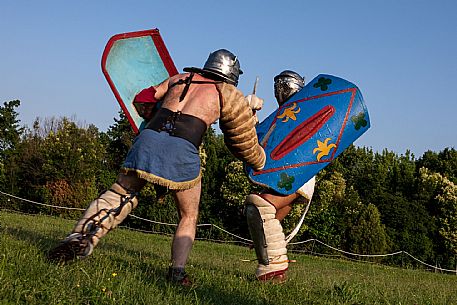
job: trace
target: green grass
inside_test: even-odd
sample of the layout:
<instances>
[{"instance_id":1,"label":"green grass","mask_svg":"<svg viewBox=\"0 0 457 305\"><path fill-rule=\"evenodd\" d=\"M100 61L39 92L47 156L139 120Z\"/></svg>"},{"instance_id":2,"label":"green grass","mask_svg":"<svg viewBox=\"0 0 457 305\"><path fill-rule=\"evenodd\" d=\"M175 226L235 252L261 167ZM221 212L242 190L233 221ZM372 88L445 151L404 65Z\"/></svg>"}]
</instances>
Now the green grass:
<instances>
[{"instance_id":1,"label":"green grass","mask_svg":"<svg viewBox=\"0 0 457 305\"><path fill-rule=\"evenodd\" d=\"M45 253L72 229L73 221L45 216L30 216L0 211L0 304L234 304L238 305L253 304L457 304L457 276L453 274L440 274L417 270L408 270L371 264L293 254L291 258L298 261L290 265L289 279L286 284L278 285L257 283L254 279L255 262L245 262L241 260L254 258L254 252L244 247L200 241L195 242L187 270L196 284L194 288L177 287L166 282L166 273L169 261L171 237L141 233L123 229L117 229L104 238L91 257L65 266L59 266L46 261Z\"/></svg>"}]
</instances>

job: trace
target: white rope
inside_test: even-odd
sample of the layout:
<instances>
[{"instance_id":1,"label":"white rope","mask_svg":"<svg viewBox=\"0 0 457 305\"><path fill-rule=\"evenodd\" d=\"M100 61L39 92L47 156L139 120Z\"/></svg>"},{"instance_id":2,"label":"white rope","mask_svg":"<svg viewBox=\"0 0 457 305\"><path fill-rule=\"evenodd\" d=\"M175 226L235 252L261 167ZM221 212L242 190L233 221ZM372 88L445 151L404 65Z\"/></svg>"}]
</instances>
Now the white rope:
<instances>
[{"instance_id":1,"label":"white rope","mask_svg":"<svg viewBox=\"0 0 457 305\"><path fill-rule=\"evenodd\" d=\"M297 245L307 243L313 241L317 242L335 251L348 255L362 257L384 257L402 254L405 254L410 257L414 260L424 265L436 270L448 272L457 273L456 270L445 269L434 266L426 263L418 259L412 255L405 251L399 251L391 253L383 254L361 254L353 253L336 248L316 239L307 239L309 240L292 243L288 243L291 245ZM79 210L84 211L85 209L78 208L64 207L51 205L37 202L19 197L0 191L0 194L13 198L27 202L43 206L61 209L75 210ZM216 225L212 224L198 224L199 227L205 226L209 226L214 227L236 238L249 243L252 244L252 240L246 239L242 237L232 233ZM286 239L290 241L297 233L303 222L304 217L308 211L311 202L310 200L299 222L296 227ZM165 223L151 220L143 218L133 215L129 215L129 216L145 221L157 224L172 226L178 226L175 224ZM146 232L148 231L140 230Z\"/></svg>"},{"instance_id":2,"label":"white rope","mask_svg":"<svg viewBox=\"0 0 457 305\"><path fill-rule=\"evenodd\" d=\"M208 226L214 227L227 234L235 237L241 240L252 243L252 240L246 239L240 236L234 234L216 225L212 224L197 224L197 227L201 227ZM128 215L134 218L140 219L145 221L157 224L159 224L171 226L177 226L177 224L172 224L154 221L136 216L134 215Z\"/></svg>"},{"instance_id":3,"label":"white rope","mask_svg":"<svg viewBox=\"0 0 457 305\"><path fill-rule=\"evenodd\" d=\"M439 267L428 264L416 258L407 252L405 251L400 251L403 253L411 257L411 258L424 265L432 268L436 270L444 271L448 272L452 272L457 274L457 269L455 270L446 269L440 268Z\"/></svg>"},{"instance_id":4,"label":"white rope","mask_svg":"<svg viewBox=\"0 0 457 305\"><path fill-rule=\"evenodd\" d=\"M36 204L42 206L51 207L60 209L75 210L85 211L85 209L79 208L75 208L58 206L41 203L29 200L19 197L0 191L1 194L10 197L23 201ZM210 226L214 227L232 236L244 241L252 243L252 240L246 239L240 236L234 234L216 225L212 224L198 224L197 227ZM177 226L177 224L173 224L155 221L144 218L131 214L129 214L130 217L139 219L148 222L161 225L172 226Z\"/></svg>"},{"instance_id":5,"label":"white rope","mask_svg":"<svg viewBox=\"0 0 457 305\"><path fill-rule=\"evenodd\" d=\"M177 224L173 224L161 222L151 220L144 218L131 214L127 215L133 218L136 218L144 221L156 224L164 225L169 226L177 226Z\"/></svg>"},{"instance_id":6,"label":"white rope","mask_svg":"<svg viewBox=\"0 0 457 305\"><path fill-rule=\"evenodd\" d=\"M10 197L23 201L36 204L42 206L50 207L55 208L71 210L78 210L85 211L85 209L79 208L75 208L58 206L41 203L19 197L0 191L1 194ZM243 238L242 237L229 232L216 225L210 224L199 224L196 226L200 227L207 226L211 226L216 228L224 232L241 240L249 242L253 242L251 240ZM155 221L144 218L132 214L128 215L133 218L140 219L140 220L156 224L170 226L177 226L177 224L173 224Z\"/></svg>"},{"instance_id":7,"label":"white rope","mask_svg":"<svg viewBox=\"0 0 457 305\"><path fill-rule=\"evenodd\" d=\"M309 209L311 201L311 199L309 200L304 212L295 228L293 230L286 238L286 244L289 244L290 240L292 240L298 232L302 225L304 220L305 216L307 213Z\"/></svg>"},{"instance_id":8,"label":"white rope","mask_svg":"<svg viewBox=\"0 0 457 305\"><path fill-rule=\"evenodd\" d=\"M445 269L435 266L431 265L420 260L415 257L407 252L403 250L391 253L383 254L361 254L353 253L338 249L316 239L307 239L309 240L293 243L291 243L291 245L295 245L307 243L313 241L317 242L335 251L348 255L360 257L384 257L397 255L401 254L405 254L420 263L436 270L444 271L448 272L457 273L457 271L455 270Z\"/></svg>"},{"instance_id":9,"label":"white rope","mask_svg":"<svg viewBox=\"0 0 457 305\"><path fill-rule=\"evenodd\" d=\"M291 245L295 245L307 243L313 241L317 242L335 251L349 255L363 257L380 257L391 256L399 254L400 254L404 251L398 251L393 253L383 254L374 254L370 255L366 254L359 254L353 253L338 249L327 244L323 242L316 239L307 239L309 240L299 242L291 243Z\"/></svg>"},{"instance_id":10,"label":"white rope","mask_svg":"<svg viewBox=\"0 0 457 305\"><path fill-rule=\"evenodd\" d=\"M6 196L10 197L23 201L36 204L42 206L50 207L55 208L71 210L79 210L83 211L86 209L78 208L64 207L52 205L41 203L30 200L29 200L22 198L9 194L0 191L1 194Z\"/></svg>"},{"instance_id":11,"label":"white rope","mask_svg":"<svg viewBox=\"0 0 457 305\"><path fill-rule=\"evenodd\" d=\"M216 225L212 224L201 224L196 226L212 226L224 232L241 240L248 242L252 244L252 240L246 239L242 237L229 232L222 228Z\"/></svg>"}]
</instances>

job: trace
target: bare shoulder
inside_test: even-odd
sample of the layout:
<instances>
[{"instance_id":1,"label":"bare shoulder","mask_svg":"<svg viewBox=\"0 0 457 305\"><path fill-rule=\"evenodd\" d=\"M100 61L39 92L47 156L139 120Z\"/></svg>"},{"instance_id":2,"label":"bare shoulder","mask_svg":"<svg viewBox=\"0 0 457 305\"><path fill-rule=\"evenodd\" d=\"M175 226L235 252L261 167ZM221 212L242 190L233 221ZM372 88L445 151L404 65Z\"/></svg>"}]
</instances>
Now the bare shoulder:
<instances>
[{"instance_id":1,"label":"bare shoulder","mask_svg":"<svg viewBox=\"0 0 457 305\"><path fill-rule=\"evenodd\" d=\"M172 84L180 80L180 79L184 79L189 76L190 73L181 73L170 77L169 79L169 83Z\"/></svg>"}]
</instances>

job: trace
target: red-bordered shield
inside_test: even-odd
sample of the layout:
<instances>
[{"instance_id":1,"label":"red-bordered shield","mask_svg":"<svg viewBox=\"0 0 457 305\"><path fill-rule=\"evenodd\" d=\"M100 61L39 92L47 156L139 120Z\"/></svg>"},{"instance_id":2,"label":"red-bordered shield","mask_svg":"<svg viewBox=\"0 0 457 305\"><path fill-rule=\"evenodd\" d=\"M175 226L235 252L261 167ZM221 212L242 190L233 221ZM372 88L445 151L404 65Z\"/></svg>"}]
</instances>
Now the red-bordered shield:
<instances>
[{"instance_id":1,"label":"red-bordered shield","mask_svg":"<svg viewBox=\"0 0 457 305\"><path fill-rule=\"evenodd\" d=\"M139 115L132 103L134 98L141 90L158 84L169 77L178 73L178 72L161 37L158 29L147 30L120 34L115 35L109 39L102 56L102 70L117 100L135 132L141 130L145 122Z\"/></svg>"},{"instance_id":2,"label":"red-bordered shield","mask_svg":"<svg viewBox=\"0 0 457 305\"><path fill-rule=\"evenodd\" d=\"M267 158L265 166L262 170L256 171L250 167L246 169L250 180L257 184L265 186L282 194L293 194L305 183L331 162L370 127L369 115L362 96L358 88L353 84L343 79L330 75L322 74L313 79L300 91L294 95L277 110L271 114L256 127L259 141L264 148Z\"/></svg>"}]
</instances>

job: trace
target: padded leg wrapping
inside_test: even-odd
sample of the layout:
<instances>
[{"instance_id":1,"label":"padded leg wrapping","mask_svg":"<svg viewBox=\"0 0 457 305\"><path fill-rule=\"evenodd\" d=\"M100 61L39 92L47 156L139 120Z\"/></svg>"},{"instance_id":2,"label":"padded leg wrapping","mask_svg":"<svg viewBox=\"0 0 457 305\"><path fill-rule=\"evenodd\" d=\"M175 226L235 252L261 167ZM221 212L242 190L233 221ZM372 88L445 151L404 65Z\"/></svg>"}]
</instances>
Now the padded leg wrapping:
<instances>
[{"instance_id":1,"label":"padded leg wrapping","mask_svg":"<svg viewBox=\"0 0 457 305\"><path fill-rule=\"evenodd\" d=\"M267 265L269 264L269 260L267 250L267 246L266 239L264 231L264 221L256 205L252 203L247 200L246 203L244 212L246 217L249 230L252 239L258 262Z\"/></svg>"},{"instance_id":2,"label":"padded leg wrapping","mask_svg":"<svg viewBox=\"0 0 457 305\"><path fill-rule=\"evenodd\" d=\"M85 256L90 255L94 247L98 244L99 240L111 230L118 226L138 204L138 200L134 195L130 194L120 185L116 183L111 186L111 188L100 195L97 199L90 203L84 214L75 226L72 232L67 238L71 237L74 239L76 235L80 235L80 238L86 240L90 243L90 247Z\"/></svg>"},{"instance_id":3,"label":"padded leg wrapping","mask_svg":"<svg viewBox=\"0 0 457 305\"><path fill-rule=\"evenodd\" d=\"M267 248L267 252L269 264L265 264L259 263L256 270L256 274L257 278L263 278L269 274L284 271L288 269L288 261L285 237L282 226L279 220L275 219L276 210L274 206L258 195L251 194L246 199L246 204L254 204L259 210L263 222L263 226Z\"/></svg>"},{"instance_id":4,"label":"padded leg wrapping","mask_svg":"<svg viewBox=\"0 0 457 305\"><path fill-rule=\"evenodd\" d=\"M267 241L267 251L270 263L268 265L258 264L256 272L257 279L271 273L280 271L284 271L288 269L288 261L286 245L285 237L282 226L278 219L271 219L266 221L264 225L266 239Z\"/></svg>"}]
</instances>

